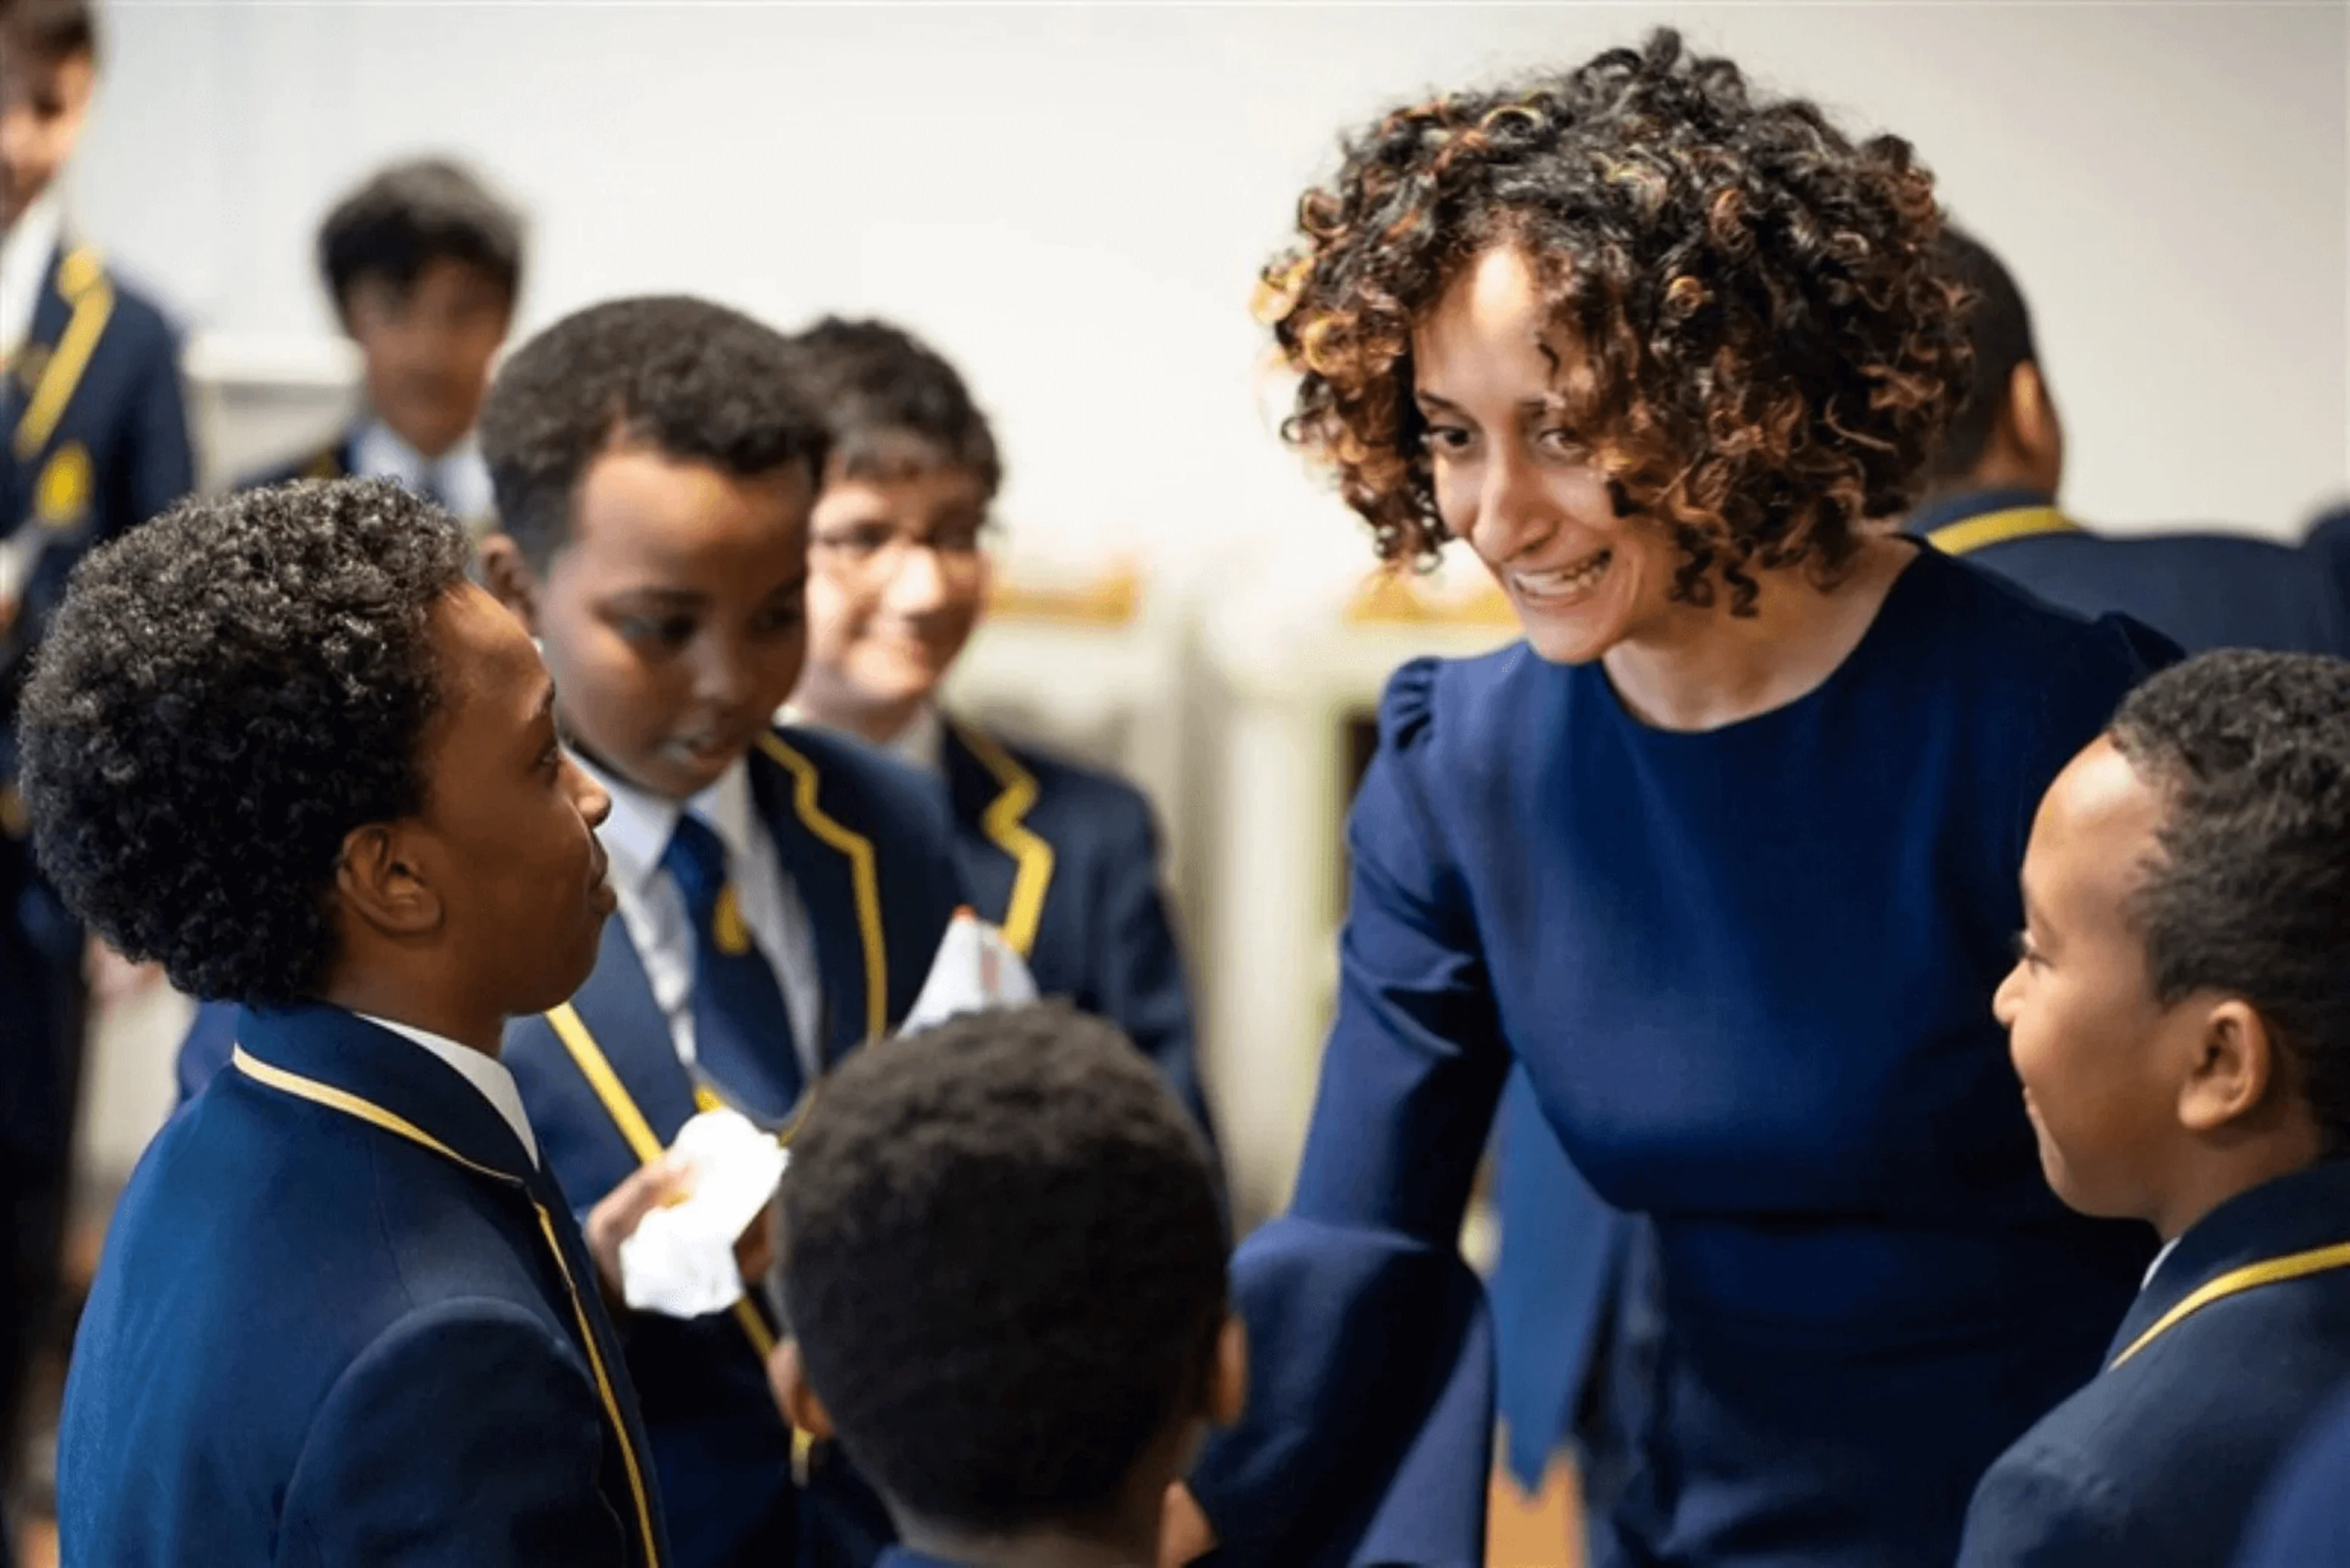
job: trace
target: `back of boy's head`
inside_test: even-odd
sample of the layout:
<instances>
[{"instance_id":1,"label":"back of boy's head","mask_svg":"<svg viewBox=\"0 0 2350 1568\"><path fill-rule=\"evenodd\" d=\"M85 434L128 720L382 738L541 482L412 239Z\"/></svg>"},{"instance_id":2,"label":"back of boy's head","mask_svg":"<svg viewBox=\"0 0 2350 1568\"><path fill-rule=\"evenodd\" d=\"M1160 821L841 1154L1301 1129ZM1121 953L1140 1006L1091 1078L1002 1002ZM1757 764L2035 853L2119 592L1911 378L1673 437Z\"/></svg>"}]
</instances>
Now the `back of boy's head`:
<instances>
[{"instance_id":1,"label":"back of boy's head","mask_svg":"<svg viewBox=\"0 0 2350 1568\"><path fill-rule=\"evenodd\" d=\"M519 293L524 260L524 227L520 215L464 167L452 161L435 158L403 161L380 170L338 202L322 224L317 240L317 264L339 315L346 314L351 288L363 277L380 277L404 290L434 261L448 259L472 266L495 282L511 304Z\"/></svg>"},{"instance_id":2,"label":"back of boy's head","mask_svg":"<svg viewBox=\"0 0 2350 1568\"><path fill-rule=\"evenodd\" d=\"M858 1052L825 1084L796 1142L781 1195L785 1308L809 1378L851 1457L899 1510L931 1525L991 1534L1096 1519L1121 1501L1138 1463L1174 1423L1203 1408L1226 1305L1226 1256L1211 1168L1186 1113L1115 1028L1055 1002L965 1015L926 1033Z\"/></svg>"},{"instance_id":3,"label":"back of boy's head","mask_svg":"<svg viewBox=\"0 0 2350 1568\"><path fill-rule=\"evenodd\" d=\"M455 521L388 480L286 486L186 502L83 560L37 653L21 711L22 784L37 857L77 912L127 957L161 960L175 986L200 996L280 1005L317 994L337 956L328 894L345 838L355 827L414 815L424 804L423 740L441 697L428 620L433 604L465 582L466 540Z\"/></svg>"},{"instance_id":4,"label":"back of boy's head","mask_svg":"<svg viewBox=\"0 0 2350 1568\"><path fill-rule=\"evenodd\" d=\"M1974 356L1967 395L1950 424L1929 466L1929 481L1940 485L1963 482L1983 460L2009 396L2014 371L2022 363L2039 363L2030 312L2015 281L1997 256L1976 239L1955 226L1946 226L1939 244L1942 270L1972 297L1964 320Z\"/></svg>"},{"instance_id":5,"label":"back of boy's head","mask_svg":"<svg viewBox=\"0 0 2350 1568\"><path fill-rule=\"evenodd\" d=\"M791 340L802 384L830 428L835 472L845 477L885 482L947 469L964 470L977 477L991 498L1002 483L1001 462L992 430L960 376L945 358L910 333L881 320L850 321L828 316Z\"/></svg>"},{"instance_id":6,"label":"back of boy's head","mask_svg":"<svg viewBox=\"0 0 2350 1568\"><path fill-rule=\"evenodd\" d=\"M2308 1101L2331 1150L2350 1148L2350 660L2314 655L2230 650L2204 655L2155 676L2124 701L2108 731L2115 744L2164 802L2159 858L2147 867L2130 911L2143 936L2153 990L2166 1005L2202 989L2241 996L2254 1008L2281 1046L2291 1082Z\"/></svg>"},{"instance_id":7,"label":"back of boy's head","mask_svg":"<svg viewBox=\"0 0 2350 1568\"><path fill-rule=\"evenodd\" d=\"M493 481L500 524L535 570L543 570L568 537L571 503L593 460L614 447L641 444L671 459L703 462L737 480L763 476L791 464L806 468L812 483L821 475L828 445L823 422L797 390L785 338L738 310L685 296L642 296L611 301L583 309L546 328L511 355L494 382L480 418L479 437Z\"/></svg>"},{"instance_id":8,"label":"back of boy's head","mask_svg":"<svg viewBox=\"0 0 2350 1568\"><path fill-rule=\"evenodd\" d=\"M19 50L46 66L78 56L97 60L99 34L94 0L0 0L0 53Z\"/></svg>"}]
</instances>

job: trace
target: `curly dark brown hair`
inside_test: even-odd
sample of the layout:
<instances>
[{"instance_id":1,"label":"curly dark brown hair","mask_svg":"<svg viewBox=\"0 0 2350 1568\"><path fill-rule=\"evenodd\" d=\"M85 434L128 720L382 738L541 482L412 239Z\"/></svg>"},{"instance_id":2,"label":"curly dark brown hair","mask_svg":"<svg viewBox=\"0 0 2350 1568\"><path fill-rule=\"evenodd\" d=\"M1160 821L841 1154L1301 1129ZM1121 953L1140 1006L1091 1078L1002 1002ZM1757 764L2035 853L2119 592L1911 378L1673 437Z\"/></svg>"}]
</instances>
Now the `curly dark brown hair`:
<instances>
[{"instance_id":1,"label":"curly dark brown hair","mask_svg":"<svg viewBox=\"0 0 2350 1568\"><path fill-rule=\"evenodd\" d=\"M1413 387L1411 331L1472 258L1501 244L1528 254L1575 372L1558 384L1567 416L1599 462L1619 510L1667 530L1680 553L1674 597L1705 606L1726 583L1733 613L1752 614L1757 571L1804 566L1823 583L1834 580L1856 548L1862 522L1901 513L1967 383L1970 362L1958 289L1936 262L1942 220L1930 175L1899 138L1852 142L1810 101L1757 96L1732 61L1690 54L1674 31L1659 30L1639 48L1616 47L1571 70L1399 109L1347 143L1339 175L1300 200L1300 243L1268 265L1263 278L1280 349L1303 379L1284 436L1335 468L1344 499L1369 522L1382 560L1429 562L1450 535L1437 512Z\"/></svg>"},{"instance_id":2,"label":"curly dark brown hair","mask_svg":"<svg viewBox=\"0 0 2350 1568\"><path fill-rule=\"evenodd\" d=\"M175 986L203 998L280 1006L318 994L338 957L330 892L344 839L358 826L412 815L424 805L423 738L442 698L428 620L434 603L463 587L467 545L454 519L387 480L304 483L186 502L84 558L36 658L21 717L23 785L36 857L71 908L127 957L161 960Z\"/></svg>"}]
</instances>

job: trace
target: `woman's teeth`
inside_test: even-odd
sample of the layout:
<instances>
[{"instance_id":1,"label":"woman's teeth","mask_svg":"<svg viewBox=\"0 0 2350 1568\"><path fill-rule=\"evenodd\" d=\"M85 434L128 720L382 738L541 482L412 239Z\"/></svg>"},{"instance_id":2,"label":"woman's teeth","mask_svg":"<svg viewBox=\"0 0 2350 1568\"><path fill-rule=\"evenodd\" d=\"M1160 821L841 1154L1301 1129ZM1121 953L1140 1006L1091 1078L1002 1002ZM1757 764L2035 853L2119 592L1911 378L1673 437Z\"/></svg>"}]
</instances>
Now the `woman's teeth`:
<instances>
[{"instance_id":1,"label":"woman's teeth","mask_svg":"<svg viewBox=\"0 0 2350 1568\"><path fill-rule=\"evenodd\" d=\"M1560 567L1539 571L1518 571L1512 574L1513 581L1523 595L1544 598L1569 597L1586 592L1596 585L1605 574L1611 559L1611 551L1602 550L1580 561Z\"/></svg>"}]
</instances>

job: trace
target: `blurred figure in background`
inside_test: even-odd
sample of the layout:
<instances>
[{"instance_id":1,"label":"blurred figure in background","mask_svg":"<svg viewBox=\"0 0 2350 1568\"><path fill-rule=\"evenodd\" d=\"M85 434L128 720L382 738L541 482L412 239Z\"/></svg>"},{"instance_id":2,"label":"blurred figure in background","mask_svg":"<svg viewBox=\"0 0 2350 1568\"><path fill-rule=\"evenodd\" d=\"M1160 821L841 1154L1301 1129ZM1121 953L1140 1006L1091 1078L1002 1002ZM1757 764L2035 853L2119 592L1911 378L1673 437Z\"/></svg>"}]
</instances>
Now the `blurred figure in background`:
<instances>
[{"instance_id":1,"label":"blurred figure in background","mask_svg":"<svg viewBox=\"0 0 2350 1568\"><path fill-rule=\"evenodd\" d=\"M60 182L89 117L99 63L97 15L88 0L0 0L0 1255L12 1273L0 1300L0 1474L13 1470L26 1363L55 1297L87 999L81 928L32 864L16 790L16 715L31 654L63 595L70 569L91 547L141 523L192 487L193 469L173 335L154 306L124 285L68 224Z\"/></svg>"},{"instance_id":2,"label":"blurred figure in background","mask_svg":"<svg viewBox=\"0 0 2350 1568\"><path fill-rule=\"evenodd\" d=\"M2164 631L2191 652L2226 646L2350 654L2350 591L2310 553L2268 539L2218 531L2114 537L2085 530L2057 507L2064 458L2064 431L2036 348L2030 312L2012 276L1982 243L1955 229L1942 242L1946 265L1975 298L1968 320L1976 356L1970 389L1930 469L1927 497L1910 514L1906 527L1943 550L1993 570L2057 605L2090 615L2126 612Z\"/></svg>"},{"instance_id":3,"label":"blurred figure in background","mask_svg":"<svg viewBox=\"0 0 2350 1568\"><path fill-rule=\"evenodd\" d=\"M1136 787L1111 774L1008 742L940 707L940 688L983 614L989 570L984 531L1003 472L993 432L955 369L928 346L889 323L827 318L794 339L804 393L827 423L833 446L811 524L808 659L793 699L793 715L879 745L943 784L956 826L959 860L981 916L998 924L1029 965L1039 990L1115 1022L1156 1064L1201 1128L1212 1137L1180 953L1163 898L1157 829L1149 803Z\"/></svg>"},{"instance_id":4,"label":"blurred figure in background","mask_svg":"<svg viewBox=\"0 0 2350 1568\"><path fill-rule=\"evenodd\" d=\"M452 161L429 159L396 163L379 171L334 207L317 235L318 264L340 323L364 357L365 409L336 440L286 464L241 482L251 486L297 478L387 477L454 513L478 538L494 514L490 482L473 431L494 360L511 326L523 276L524 238L521 216L468 171Z\"/></svg>"}]
</instances>

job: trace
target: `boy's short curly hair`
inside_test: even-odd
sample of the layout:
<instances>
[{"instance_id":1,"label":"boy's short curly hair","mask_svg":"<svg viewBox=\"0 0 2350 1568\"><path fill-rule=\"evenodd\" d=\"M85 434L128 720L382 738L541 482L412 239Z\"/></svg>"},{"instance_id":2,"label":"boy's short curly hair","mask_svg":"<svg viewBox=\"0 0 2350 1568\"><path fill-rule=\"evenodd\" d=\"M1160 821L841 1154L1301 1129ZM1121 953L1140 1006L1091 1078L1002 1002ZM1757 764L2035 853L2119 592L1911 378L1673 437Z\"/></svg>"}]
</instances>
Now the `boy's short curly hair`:
<instances>
[{"instance_id":1,"label":"boy's short curly hair","mask_svg":"<svg viewBox=\"0 0 2350 1568\"><path fill-rule=\"evenodd\" d=\"M425 803L422 745L442 698L428 623L433 603L464 584L467 542L456 521L388 480L298 483L186 503L93 553L79 565L36 659L21 713L22 785L38 860L80 917L128 958L161 960L175 986L200 997L281 1005L317 995L338 956L329 891L343 842L354 828L416 815Z\"/></svg>"},{"instance_id":2,"label":"boy's short curly hair","mask_svg":"<svg viewBox=\"0 0 2350 1568\"><path fill-rule=\"evenodd\" d=\"M836 469L852 478L885 481L948 468L968 471L992 498L1003 481L1000 456L989 423L952 364L913 335L888 322L827 317L792 338L793 355L808 397L828 424Z\"/></svg>"},{"instance_id":3,"label":"boy's short curly hair","mask_svg":"<svg viewBox=\"0 0 2350 1568\"><path fill-rule=\"evenodd\" d=\"M1412 331L1474 257L1498 244L1523 248L1577 363L1555 389L1623 510L1664 529L1680 552L1674 596L1704 606L1726 585L1733 612L1752 613L1758 570L1804 566L1830 581L1856 549L1859 524L1905 510L1936 440L1966 387L1970 358L1957 295L1934 257L1942 222L1930 175L1898 138L1848 140L1812 102L1756 95L1732 61L1690 54L1672 30L1658 30L1641 48L1612 48L1577 68L1399 109L1347 142L1338 176L1299 202L1300 242L1265 268L1263 296L1286 363L1303 376L1284 436L1335 468L1343 498L1369 523L1382 559L1428 561L1450 535L1436 510L1413 383Z\"/></svg>"},{"instance_id":4,"label":"boy's short curly hair","mask_svg":"<svg viewBox=\"0 0 2350 1568\"><path fill-rule=\"evenodd\" d=\"M1210 1158L1187 1115L1148 1063L1111 1025L1053 1002L974 1014L854 1054L825 1083L795 1142L780 1199L785 1306L812 1386L827 1406L847 1452L896 1507L931 1524L989 1533L1095 1520L1118 1500L1149 1445L1205 1400L1227 1303L1226 1251Z\"/></svg>"},{"instance_id":5,"label":"boy's short curly hair","mask_svg":"<svg viewBox=\"0 0 2350 1568\"><path fill-rule=\"evenodd\" d=\"M405 290L431 262L446 258L468 265L495 282L511 305L520 290L524 258L524 230L521 216L465 168L451 160L433 158L402 161L381 169L339 202L323 223L317 239L317 262L338 314L347 314L350 290L362 276L379 276Z\"/></svg>"},{"instance_id":6,"label":"boy's short curly hair","mask_svg":"<svg viewBox=\"0 0 2350 1568\"><path fill-rule=\"evenodd\" d=\"M479 437L493 481L501 525L535 568L543 569L569 537L571 506L593 460L618 444L642 443L671 458L705 462L739 480L760 476L795 463L806 467L813 485L821 476L828 446L824 422L798 389L786 338L764 324L728 307L686 296L640 296L606 302L577 311L540 332L512 355L492 384L479 419Z\"/></svg>"},{"instance_id":7,"label":"boy's short curly hair","mask_svg":"<svg viewBox=\"0 0 2350 1568\"><path fill-rule=\"evenodd\" d=\"M2204 989L2241 995L2274 1033L2332 1148L2350 1148L2350 660L2312 654L2226 650L2200 656L2155 675L2124 700L2108 730L2115 745L2164 800L2159 860L2147 867L2131 902L2155 992L2165 1005Z\"/></svg>"}]
</instances>

